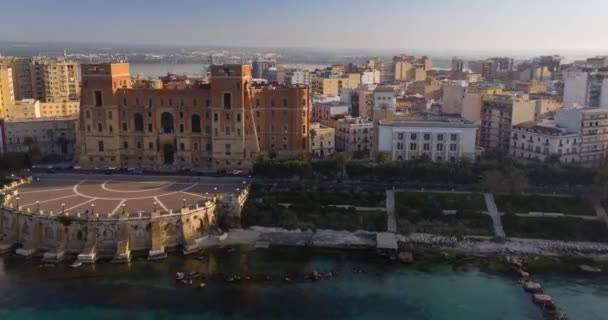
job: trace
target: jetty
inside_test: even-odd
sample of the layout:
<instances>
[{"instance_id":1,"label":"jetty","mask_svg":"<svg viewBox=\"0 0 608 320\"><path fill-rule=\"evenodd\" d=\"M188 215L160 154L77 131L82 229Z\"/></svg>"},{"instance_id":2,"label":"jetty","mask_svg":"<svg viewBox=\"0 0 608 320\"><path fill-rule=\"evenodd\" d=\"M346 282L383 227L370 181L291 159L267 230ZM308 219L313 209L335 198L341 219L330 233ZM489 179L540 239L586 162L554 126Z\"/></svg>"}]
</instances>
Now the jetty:
<instances>
[{"instance_id":1,"label":"jetty","mask_svg":"<svg viewBox=\"0 0 608 320\"><path fill-rule=\"evenodd\" d=\"M518 274L519 278L518 282L520 283L523 289L531 294L532 299L541 309L547 318L553 320L568 320L567 316L564 311L558 309L550 295L544 292L542 286L539 282L535 281L531 274L527 271L521 258L511 256L507 256L506 260L511 266L514 271Z\"/></svg>"}]
</instances>

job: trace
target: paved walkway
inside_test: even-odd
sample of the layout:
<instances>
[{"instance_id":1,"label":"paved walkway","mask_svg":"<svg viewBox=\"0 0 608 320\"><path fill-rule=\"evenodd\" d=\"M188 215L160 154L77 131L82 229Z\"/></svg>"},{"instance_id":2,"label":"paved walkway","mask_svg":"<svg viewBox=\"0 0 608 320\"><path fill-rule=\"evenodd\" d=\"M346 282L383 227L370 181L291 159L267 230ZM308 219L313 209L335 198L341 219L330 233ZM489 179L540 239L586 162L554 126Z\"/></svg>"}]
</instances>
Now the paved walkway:
<instances>
[{"instance_id":1,"label":"paved walkway","mask_svg":"<svg viewBox=\"0 0 608 320\"><path fill-rule=\"evenodd\" d=\"M601 220L605 222L605 223L608 228L608 216L604 208L599 201L595 201L594 203L594 207L596 212L597 217Z\"/></svg>"},{"instance_id":2,"label":"paved walkway","mask_svg":"<svg viewBox=\"0 0 608 320\"><path fill-rule=\"evenodd\" d=\"M505 238L506 236L504 231L499 213L494 200L493 194L489 193L484 193L485 200L487 209L491 217L493 222L494 232L496 237Z\"/></svg>"},{"instance_id":3,"label":"paved walkway","mask_svg":"<svg viewBox=\"0 0 608 320\"><path fill-rule=\"evenodd\" d=\"M389 232L396 233L397 231L396 221L395 214L395 201L394 190L387 190L386 193L386 210L388 218L387 221L387 231Z\"/></svg>"}]
</instances>

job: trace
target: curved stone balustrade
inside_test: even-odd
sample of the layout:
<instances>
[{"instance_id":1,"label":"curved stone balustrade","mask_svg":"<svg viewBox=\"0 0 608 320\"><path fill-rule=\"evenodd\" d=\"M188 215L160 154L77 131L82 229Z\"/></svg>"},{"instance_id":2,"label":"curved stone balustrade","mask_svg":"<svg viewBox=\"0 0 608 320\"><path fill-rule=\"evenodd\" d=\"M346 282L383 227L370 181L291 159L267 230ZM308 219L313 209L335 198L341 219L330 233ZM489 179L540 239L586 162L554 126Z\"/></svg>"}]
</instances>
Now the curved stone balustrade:
<instances>
[{"instance_id":1,"label":"curved stone balustrade","mask_svg":"<svg viewBox=\"0 0 608 320\"><path fill-rule=\"evenodd\" d=\"M22 246L16 253L27 257L41 251L46 251L42 259L53 262L62 260L65 254L77 254L81 262L92 263L100 259L107 259L119 261L128 261L132 250L140 251L145 250L149 251L149 259L164 258L166 248L183 248L188 252L197 250L197 240L208 235L210 231L217 227L218 215L240 216L241 209L249 193L247 187L235 196L215 198L182 208L177 211L170 210L169 213L155 212L130 212L112 214L108 213L81 213L63 214L59 212L22 210L11 205L11 198L18 195L18 186L31 182L32 178L23 178L2 189L4 196L0 210L0 233L5 234L0 243L0 252L11 251L17 244Z\"/></svg>"}]
</instances>

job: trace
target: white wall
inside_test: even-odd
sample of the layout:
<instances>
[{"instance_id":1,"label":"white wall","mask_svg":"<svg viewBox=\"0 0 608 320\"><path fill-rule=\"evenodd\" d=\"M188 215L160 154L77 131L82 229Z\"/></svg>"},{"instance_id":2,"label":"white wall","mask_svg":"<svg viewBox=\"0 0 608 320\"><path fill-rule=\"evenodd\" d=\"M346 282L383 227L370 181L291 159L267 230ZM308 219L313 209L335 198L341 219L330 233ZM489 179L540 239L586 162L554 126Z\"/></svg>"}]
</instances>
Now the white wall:
<instances>
[{"instance_id":1,"label":"white wall","mask_svg":"<svg viewBox=\"0 0 608 320\"><path fill-rule=\"evenodd\" d=\"M600 104L600 108L604 109L608 109L608 78L604 78L602 84L601 89Z\"/></svg>"},{"instance_id":2,"label":"white wall","mask_svg":"<svg viewBox=\"0 0 608 320\"><path fill-rule=\"evenodd\" d=\"M441 101L442 105L442 112L446 113L462 114L463 102L465 93L467 85L466 82L458 82L456 83L445 83L443 86L443 92Z\"/></svg>"},{"instance_id":3,"label":"white wall","mask_svg":"<svg viewBox=\"0 0 608 320\"><path fill-rule=\"evenodd\" d=\"M562 109L557 109L556 114L556 121L558 126L567 129L569 133L578 133L581 131L582 115L582 110L575 108L560 108Z\"/></svg>"},{"instance_id":4,"label":"white wall","mask_svg":"<svg viewBox=\"0 0 608 320\"><path fill-rule=\"evenodd\" d=\"M587 105L587 94L588 80L589 76L588 73L580 72L574 73L568 73L565 75L564 96L564 104L572 104L574 103L583 106Z\"/></svg>"}]
</instances>

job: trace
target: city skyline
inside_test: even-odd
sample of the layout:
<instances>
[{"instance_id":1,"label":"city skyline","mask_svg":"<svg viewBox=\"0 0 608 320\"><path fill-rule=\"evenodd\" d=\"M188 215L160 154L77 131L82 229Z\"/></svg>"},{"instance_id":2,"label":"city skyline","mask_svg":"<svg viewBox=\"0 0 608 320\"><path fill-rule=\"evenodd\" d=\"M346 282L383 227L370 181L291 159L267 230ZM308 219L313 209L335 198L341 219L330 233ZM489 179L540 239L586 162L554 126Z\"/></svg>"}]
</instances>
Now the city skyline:
<instances>
[{"instance_id":1,"label":"city skyline","mask_svg":"<svg viewBox=\"0 0 608 320\"><path fill-rule=\"evenodd\" d=\"M569 1L565 0L528 2L516 0L506 2L471 0L465 2L448 0L412 1L385 0L371 4L360 1L337 0L296 2L271 0L263 2L235 1L182 1L177 4L173 2L128 1L117 6L100 2L92 3L88 2L26 0L3 4L4 17L0 25L0 41L127 43L178 45L204 45L270 47L299 47L333 49L364 49L395 50L406 49L439 53L464 52L585 52L608 52L608 41L601 37L601 30L608 28L608 21L602 20L602 12L606 12L608 4L597 0Z\"/></svg>"}]
</instances>

